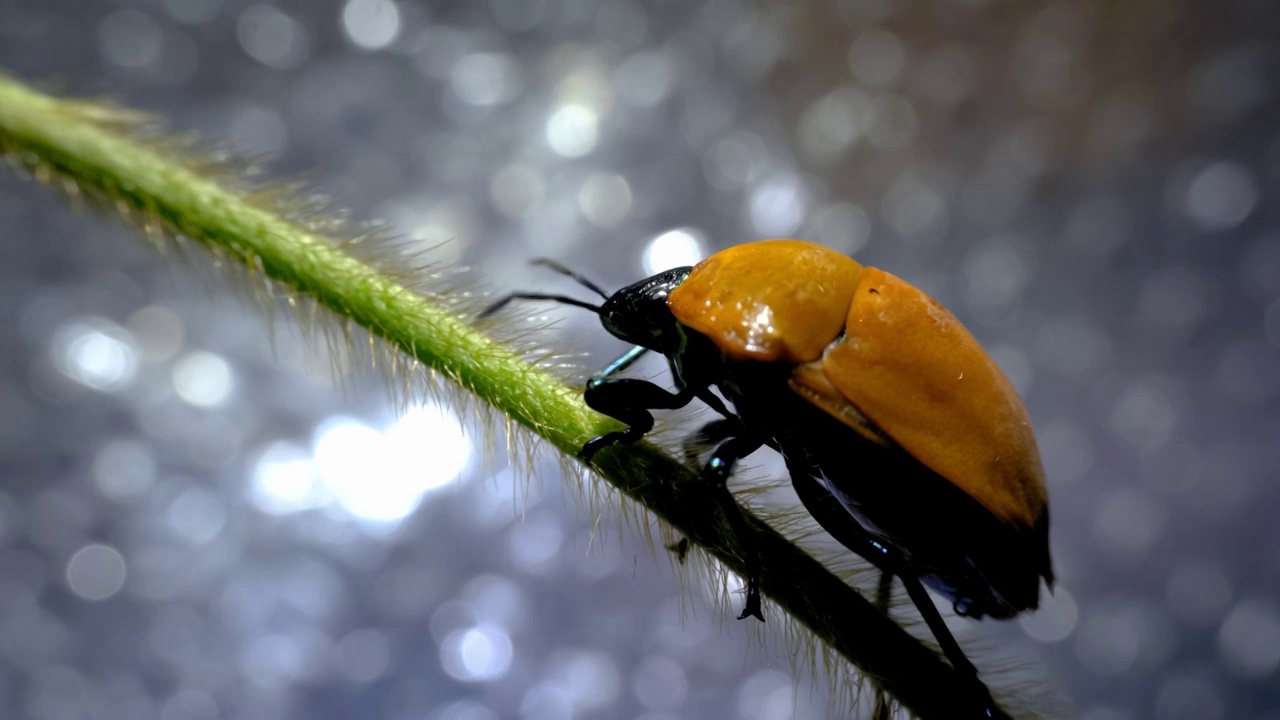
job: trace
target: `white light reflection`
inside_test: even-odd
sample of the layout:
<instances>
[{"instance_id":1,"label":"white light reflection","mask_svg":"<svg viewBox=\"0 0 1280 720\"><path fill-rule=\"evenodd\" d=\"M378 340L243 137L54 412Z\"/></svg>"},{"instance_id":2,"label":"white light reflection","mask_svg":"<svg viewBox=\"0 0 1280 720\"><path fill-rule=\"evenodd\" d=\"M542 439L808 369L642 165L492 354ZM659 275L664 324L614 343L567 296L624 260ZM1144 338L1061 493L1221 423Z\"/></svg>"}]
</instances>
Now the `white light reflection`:
<instances>
[{"instance_id":1,"label":"white light reflection","mask_svg":"<svg viewBox=\"0 0 1280 720\"><path fill-rule=\"evenodd\" d=\"M429 405L411 409L383 433L352 418L337 417L325 422L316 432L314 446L315 467L319 477L340 506L353 517L376 524L395 524L413 512L426 493L446 485L461 473L471 455L471 448L456 417L439 406Z\"/></svg>"},{"instance_id":2,"label":"white light reflection","mask_svg":"<svg viewBox=\"0 0 1280 720\"><path fill-rule=\"evenodd\" d=\"M317 474L314 462L305 449L291 443L279 442L271 445L262 453L254 469L250 495L251 501L262 511L272 514L281 515L318 507L327 502L326 494Z\"/></svg>"},{"instance_id":3,"label":"white light reflection","mask_svg":"<svg viewBox=\"0 0 1280 720\"><path fill-rule=\"evenodd\" d=\"M513 650L510 638L502 628L494 625L483 624L468 629L455 632L448 636L441 646L441 663L447 673L458 680L471 682L493 680L502 677L511 665Z\"/></svg>"},{"instance_id":4,"label":"white light reflection","mask_svg":"<svg viewBox=\"0 0 1280 720\"><path fill-rule=\"evenodd\" d=\"M80 598L91 601L101 601L110 598L120 590L125 581L127 570L125 559L115 548L100 544L91 544L82 548L75 553L67 564L66 573L68 584L74 593Z\"/></svg>"},{"instance_id":5,"label":"white light reflection","mask_svg":"<svg viewBox=\"0 0 1280 720\"><path fill-rule=\"evenodd\" d=\"M544 681L533 686L523 697L520 704L520 718L530 720L571 720L575 717L573 702L568 690L556 682Z\"/></svg>"},{"instance_id":6,"label":"white light reflection","mask_svg":"<svg viewBox=\"0 0 1280 720\"><path fill-rule=\"evenodd\" d=\"M179 718L219 718L219 710L216 700L207 692L193 688L185 688L180 690L166 701L161 712L161 720L169 720Z\"/></svg>"},{"instance_id":7,"label":"white light reflection","mask_svg":"<svg viewBox=\"0 0 1280 720\"><path fill-rule=\"evenodd\" d=\"M688 681L684 668L670 657L657 655L646 657L635 670L632 689L639 702L649 710L662 711L674 710L684 703L689 689Z\"/></svg>"},{"instance_id":8,"label":"white light reflection","mask_svg":"<svg viewBox=\"0 0 1280 720\"><path fill-rule=\"evenodd\" d=\"M672 268L693 265L705 257L704 239L701 233L691 228L677 228L663 233L652 239L645 248L643 255L643 267L648 274L655 274Z\"/></svg>"},{"instance_id":9,"label":"white light reflection","mask_svg":"<svg viewBox=\"0 0 1280 720\"><path fill-rule=\"evenodd\" d=\"M389 455L385 437L375 429L352 419L338 418L324 423L317 431L314 449L317 469L322 479L336 494L338 502L354 516L380 522L393 522L406 516L416 505L420 492L405 482Z\"/></svg>"},{"instance_id":10,"label":"white light reflection","mask_svg":"<svg viewBox=\"0 0 1280 720\"><path fill-rule=\"evenodd\" d=\"M583 157L594 149L598 138L598 116L596 112L582 105L570 104L559 108L549 117L546 127L546 139L552 150L562 157L571 158Z\"/></svg>"},{"instance_id":11,"label":"white light reflection","mask_svg":"<svg viewBox=\"0 0 1280 720\"><path fill-rule=\"evenodd\" d=\"M274 634L257 639L245 652L241 660L241 669L244 675L259 687L270 690L282 689L302 678L305 672L305 660L302 654L302 648L291 637L281 634Z\"/></svg>"},{"instance_id":12,"label":"white light reflection","mask_svg":"<svg viewBox=\"0 0 1280 720\"><path fill-rule=\"evenodd\" d=\"M151 362L160 362L168 359L181 350L185 332L181 318L173 311L161 305L151 305L138 310L129 317L126 326L133 337L138 348L138 352L143 360Z\"/></svg>"},{"instance_id":13,"label":"white light reflection","mask_svg":"<svg viewBox=\"0 0 1280 720\"><path fill-rule=\"evenodd\" d=\"M98 40L101 53L109 61L121 67L132 69L143 69L154 66L160 59L164 43L164 29L147 14L139 10L129 8L113 12L102 20L98 27Z\"/></svg>"},{"instance_id":14,"label":"white light reflection","mask_svg":"<svg viewBox=\"0 0 1280 720\"><path fill-rule=\"evenodd\" d=\"M677 68L675 63L667 53L656 51L643 51L630 56L619 65L615 78L618 93L622 99L632 105L640 107L651 107L663 101L668 95L676 80Z\"/></svg>"},{"instance_id":15,"label":"white light reflection","mask_svg":"<svg viewBox=\"0 0 1280 720\"><path fill-rule=\"evenodd\" d=\"M763 670L748 678L742 683L738 695L738 703L739 717L749 720L776 720L792 717L796 702L795 683L789 676L774 670Z\"/></svg>"},{"instance_id":16,"label":"white light reflection","mask_svg":"<svg viewBox=\"0 0 1280 720\"><path fill-rule=\"evenodd\" d=\"M1239 677L1247 679L1262 679L1272 674L1280 665L1280 608L1270 599L1246 599L1235 606L1227 616L1220 628L1217 639L1218 650L1227 668Z\"/></svg>"},{"instance_id":17,"label":"white light reflection","mask_svg":"<svg viewBox=\"0 0 1280 720\"><path fill-rule=\"evenodd\" d=\"M312 453L287 441L269 445L257 460L249 492L250 500L263 512L280 515L335 505L354 519L389 530L413 512L426 494L455 480L465 467L473 451L456 417L440 406L429 405L412 408L383 432L350 417L334 417L321 424L315 433Z\"/></svg>"},{"instance_id":18,"label":"white light reflection","mask_svg":"<svg viewBox=\"0 0 1280 720\"><path fill-rule=\"evenodd\" d=\"M234 386L234 381L229 364L219 356L205 351L195 351L184 356L175 366L173 372L173 381L175 390L179 397L191 405L209 408L221 405L229 396Z\"/></svg>"},{"instance_id":19,"label":"white light reflection","mask_svg":"<svg viewBox=\"0 0 1280 720\"><path fill-rule=\"evenodd\" d=\"M490 183L490 199L496 209L511 218L521 218L536 210L542 203L545 197L545 187L542 177L534 167L518 163L514 163L499 170L493 177Z\"/></svg>"},{"instance_id":20,"label":"white light reflection","mask_svg":"<svg viewBox=\"0 0 1280 720\"><path fill-rule=\"evenodd\" d=\"M875 108L874 102L858 89L845 87L837 89L818 99L802 113L797 133L800 146L814 163L825 166L837 164L844 155L857 141L869 125Z\"/></svg>"},{"instance_id":21,"label":"white light reflection","mask_svg":"<svg viewBox=\"0 0 1280 720\"><path fill-rule=\"evenodd\" d=\"M194 487L186 490L171 504L166 515L166 519L170 529L174 534L194 544L206 544L216 539L225 526L227 515L225 507L220 497L214 493L199 487Z\"/></svg>"},{"instance_id":22,"label":"white light reflection","mask_svg":"<svg viewBox=\"0 0 1280 720\"><path fill-rule=\"evenodd\" d=\"M248 7L237 19L237 35L242 47L247 54L268 67L279 70L289 70L300 66L308 57L310 50L310 37L305 27L291 16L273 6L264 4Z\"/></svg>"},{"instance_id":23,"label":"white light reflection","mask_svg":"<svg viewBox=\"0 0 1280 720\"><path fill-rule=\"evenodd\" d=\"M762 237L786 237L795 231L803 220L808 207L808 193L800 178L790 173L779 173L765 180L753 191L750 203L750 217L753 225Z\"/></svg>"},{"instance_id":24,"label":"white light reflection","mask_svg":"<svg viewBox=\"0 0 1280 720\"><path fill-rule=\"evenodd\" d=\"M436 717L440 720L499 720L499 716L489 708L473 700L460 700L444 708Z\"/></svg>"},{"instance_id":25,"label":"white light reflection","mask_svg":"<svg viewBox=\"0 0 1280 720\"><path fill-rule=\"evenodd\" d=\"M615 702L621 690L621 677L615 664L607 654L592 650L573 650L557 654L553 661L548 677L568 694L573 706L573 716L590 716Z\"/></svg>"},{"instance_id":26,"label":"white light reflection","mask_svg":"<svg viewBox=\"0 0 1280 720\"><path fill-rule=\"evenodd\" d=\"M122 388L131 381L137 370L137 355L128 333L110 321L98 318L90 318L82 322L74 322L58 331L53 342L53 358L56 367L67 376L78 383L97 390L110 391Z\"/></svg>"},{"instance_id":27,"label":"white light reflection","mask_svg":"<svg viewBox=\"0 0 1280 720\"><path fill-rule=\"evenodd\" d=\"M1215 163L1200 171L1190 182L1186 191L1186 211L1189 217L1207 231L1221 231L1230 229L1243 222L1254 210L1258 195L1255 181L1249 169L1242 164L1224 161Z\"/></svg>"},{"instance_id":28,"label":"white light reflection","mask_svg":"<svg viewBox=\"0 0 1280 720\"><path fill-rule=\"evenodd\" d=\"M813 239L846 255L853 255L867 244L872 230L871 221L866 212L860 207L851 203L838 202L823 207L818 210L813 220Z\"/></svg>"},{"instance_id":29,"label":"white light reflection","mask_svg":"<svg viewBox=\"0 0 1280 720\"><path fill-rule=\"evenodd\" d=\"M510 548L513 560L517 566L531 573L545 573L553 568L564 540L564 533L558 521L550 516L543 515L535 518L528 518L525 522L514 527L510 537Z\"/></svg>"},{"instance_id":30,"label":"white light reflection","mask_svg":"<svg viewBox=\"0 0 1280 720\"><path fill-rule=\"evenodd\" d=\"M1019 623L1027 635L1042 642L1053 643L1064 640L1075 631L1079 618L1079 609L1073 597L1064 589L1058 588L1053 595L1044 602L1038 612L1021 616Z\"/></svg>"},{"instance_id":31,"label":"white light reflection","mask_svg":"<svg viewBox=\"0 0 1280 720\"><path fill-rule=\"evenodd\" d=\"M191 25L201 24L215 18L223 8L223 0L166 0L165 4L171 17L178 22Z\"/></svg>"},{"instance_id":32,"label":"white light reflection","mask_svg":"<svg viewBox=\"0 0 1280 720\"><path fill-rule=\"evenodd\" d=\"M615 226L624 220L630 212L632 204L632 195L629 184L626 179L617 174L597 173L587 179L578 194L579 207L585 217L596 226L606 228Z\"/></svg>"},{"instance_id":33,"label":"white light reflection","mask_svg":"<svg viewBox=\"0 0 1280 720\"><path fill-rule=\"evenodd\" d=\"M365 50L378 50L386 47L396 40L401 28L401 20L399 8L393 0L349 0L344 7L342 15L343 28L352 42Z\"/></svg>"},{"instance_id":34,"label":"white light reflection","mask_svg":"<svg viewBox=\"0 0 1280 720\"><path fill-rule=\"evenodd\" d=\"M513 99L521 89L520 66L511 56L500 53L473 53L462 57L453 68L450 79L451 89L466 104L478 106L489 106L503 104Z\"/></svg>"},{"instance_id":35,"label":"white light reflection","mask_svg":"<svg viewBox=\"0 0 1280 720\"><path fill-rule=\"evenodd\" d=\"M114 440L102 447L93 458L92 473L96 485L103 496L118 501L126 501L143 493L153 485L156 475L156 463L149 449L140 442L125 440Z\"/></svg>"},{"instance_id":36,"label":"white light reflection","mask_svg":"<svg viewBox=\"0 0 1280 720\"><path fill-rule=\"evenodd\" d=\"M907 49L899 38L892 33L874 28L860 34L854 41L849 51L848 60L850 68L857 79L865 85L877 87L891 85L898 80L907 64Z\"/></svg>"}]
</instances>

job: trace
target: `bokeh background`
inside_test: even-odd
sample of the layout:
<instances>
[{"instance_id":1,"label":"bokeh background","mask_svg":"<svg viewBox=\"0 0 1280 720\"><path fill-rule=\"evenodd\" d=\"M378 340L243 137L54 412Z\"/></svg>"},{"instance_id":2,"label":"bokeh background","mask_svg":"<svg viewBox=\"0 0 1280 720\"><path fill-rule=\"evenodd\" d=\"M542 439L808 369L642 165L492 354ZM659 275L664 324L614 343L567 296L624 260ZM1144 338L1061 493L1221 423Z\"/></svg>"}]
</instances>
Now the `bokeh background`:
<instances>
[{"instance_id":1,"label":"bokeh background","mask_svg":"<svg viewBox=\"0 0 1280 720\"><path fill-rule=\"evenodd\" d=\"M1280 476L1280 215L1280 5L1273 0L1086 2L879 0L784 3L562 0L249 2L241 0L3 0L0 4L0 69L80 95L108 94L256 158L276 176L300 175L443 263L469 266L472 287L567 288L562 279L527 270L529 257L558 257L610 288L745 240L790 235L816 239L911 280L943 301L985 342L1026 398L1047 466L1060 588L1039 613L1009 624L957 622L958 632L1040 668L1088 720L1274 720L1280 717ZM683 595L666 561L635 533L584 512L564 489L554 462L535 468L533 485L513 483L511 469L478 463L479 447L498 436L463 436L458 408L429 402L398 416L378 376L302 342L284 313L270 334L262 311L202 271L148 249L115 222L76 214L38 185L0 172L0 715L6 718L424 718L431 720L606 718L827 718L826 690L714 608L696 583ZM619 349L582 315L548 309L547 346L603 361Z\"/></svg>"}]
</instances>

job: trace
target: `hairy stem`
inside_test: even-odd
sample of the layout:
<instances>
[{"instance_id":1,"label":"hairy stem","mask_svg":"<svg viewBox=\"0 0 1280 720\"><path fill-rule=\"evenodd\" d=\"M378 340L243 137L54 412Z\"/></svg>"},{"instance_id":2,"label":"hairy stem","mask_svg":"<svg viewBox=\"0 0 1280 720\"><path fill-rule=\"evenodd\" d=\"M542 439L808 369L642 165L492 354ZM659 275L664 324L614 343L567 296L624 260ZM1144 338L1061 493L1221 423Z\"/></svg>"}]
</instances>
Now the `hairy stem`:
<instances>
[{"instance_id":1,"label":"hairy stem","mask_svg":"<svg viewBox=\"0 0 1280 720\"><path fill-rule=\"evenodd\" d=\"M190 238L363 327L421 363L446 376L572 457L589 438L616 427L612 421L587 409L577 393L492 340L441 305L413 291L381 269L346 252L338 241L315 233L255 201L247 191L212 177L158 141L143 140L130 130L129 113L98 104L53 98L0 75L0 153L39 179L105 202L107 206L141 218L143 227ZM968 688L952 668L801 549L755 517L747 517L760 555L763 592L837 653L874 678L906 707L923 717L960 717ZM726 522L707 522L718 515L715 494L684 466L649 444L603 450L592 468L605 480L672 525L737 573L744 569L739 542Z\"/></svg>"}]
</instances>

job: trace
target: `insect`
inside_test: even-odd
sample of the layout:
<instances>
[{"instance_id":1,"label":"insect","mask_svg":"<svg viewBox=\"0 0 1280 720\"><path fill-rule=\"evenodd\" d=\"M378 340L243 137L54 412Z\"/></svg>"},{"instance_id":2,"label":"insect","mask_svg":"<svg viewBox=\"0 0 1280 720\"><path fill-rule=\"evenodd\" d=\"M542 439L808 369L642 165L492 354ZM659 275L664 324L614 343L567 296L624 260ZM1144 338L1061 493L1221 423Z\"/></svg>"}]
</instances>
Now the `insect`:
<instances>
[{"instance_id":1,"label":"insect","mask_svg":"<svg viewBox=\"0 0 1280 720\"><path fill-rule=\"evenodd\" d=\"M699 398L723 417L700 429L690 445L713 448L701 476L723 487L737 462L765 445L781 453L803 506L832 537L883 571L883 578L899 577L953 666L983 686L921 585L926 585L951 600L957 615L1006 619L1038 606L1041 578L1051 589L1054 577L1048 547L1048 504L1039 452L1025 408L1005 375L960 322L932 298L899 278L809 241L777 239L744 244L718 252L696 265L664 271L611 294L568 269L550 261L538 262L570 277L605 299L598 305L562 295L521 292L502 298L485 312L492 313L514 299L551 300L592 310L611 334L635 347L587 382L583 398L589 406L628 425L587 442L580 455L586 462L604 446L638 441L654 427L651 410L680 408ZM648 381L615 377L648 350L668 358L675 385L674 393ZM756 570L748 557L747 600L741 617L762 617Z\"/></svg>"}]
</instances>

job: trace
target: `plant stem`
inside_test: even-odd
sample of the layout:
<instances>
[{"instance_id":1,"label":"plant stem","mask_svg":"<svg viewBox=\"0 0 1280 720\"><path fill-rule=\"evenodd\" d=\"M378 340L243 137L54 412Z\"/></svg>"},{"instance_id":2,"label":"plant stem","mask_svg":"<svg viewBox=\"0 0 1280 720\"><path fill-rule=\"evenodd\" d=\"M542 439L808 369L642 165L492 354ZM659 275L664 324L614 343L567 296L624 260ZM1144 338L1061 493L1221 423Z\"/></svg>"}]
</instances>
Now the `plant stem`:
<instances>
[{"instance_id":1,"label":"plant stem","mask_svg":"<svg viewBox=\"0 0 1280 720\"><path fill-rule=\"evenodd\" d=\"M43 180L53 181L143 219L141 224L194 240L364 328L422 364L446 376L572 457L588 439L617 426L587 408L578 394L424 295L414 292L379 267L347 253L338 241L315 233L252 198L249 192L204 173L163 144L138 137L130 128L130 114L103 105L53 98L0 75L0 153ZM797 546L753 516L747 518L760 554L762 588L767 596L832 649L871 676L905 706L923 717L955 717L967 690L953 669ZM688 469L649 444L603 450L592 469L619 490L653 512L737 573L744 571L742 545L726 523L717 521L715 494Z\"/></svg>"}]
</instances>

